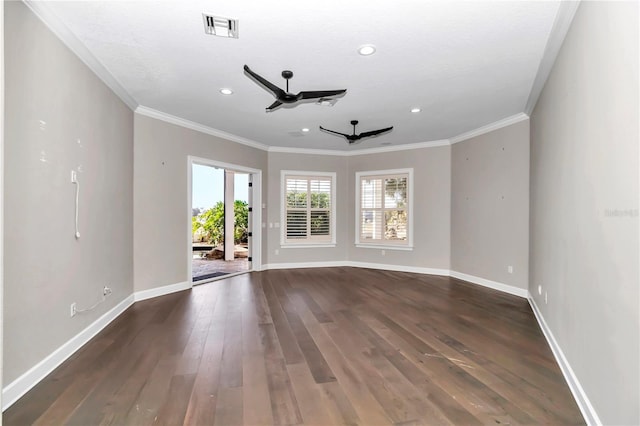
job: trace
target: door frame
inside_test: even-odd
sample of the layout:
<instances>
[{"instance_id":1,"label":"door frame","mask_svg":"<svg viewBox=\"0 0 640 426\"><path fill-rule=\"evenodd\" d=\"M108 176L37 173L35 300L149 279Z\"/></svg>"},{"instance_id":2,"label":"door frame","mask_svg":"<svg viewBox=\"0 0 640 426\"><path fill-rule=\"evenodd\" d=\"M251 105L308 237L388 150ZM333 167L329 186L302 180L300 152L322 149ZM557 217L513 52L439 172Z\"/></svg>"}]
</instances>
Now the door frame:
<instances>
[{"instance_id":1,"label":"door frame","mask_svg":"<svg viewBox=\"0 0 640 426\"><path fill-rule=\"evenodd\" d=\"M187 233L187 250L188 256L187 263L188 281L193 287L192 264L193 257L191 248L192 244L192 176L194 164L215 167L223 169L252 175L251 180L252 184L252 188L250 197L252 210L251 215L251 229L248 231L252 233L250 245L251 267L247 272L256 271L260 271L262 267L261 255L262 251L262 237L261 233L262 225L262 170L234 164L222 162L205 158L190 155L188 158L188 168L187 191L188 196L187 211L188 224Z\"/></svg>"}]
</instances>

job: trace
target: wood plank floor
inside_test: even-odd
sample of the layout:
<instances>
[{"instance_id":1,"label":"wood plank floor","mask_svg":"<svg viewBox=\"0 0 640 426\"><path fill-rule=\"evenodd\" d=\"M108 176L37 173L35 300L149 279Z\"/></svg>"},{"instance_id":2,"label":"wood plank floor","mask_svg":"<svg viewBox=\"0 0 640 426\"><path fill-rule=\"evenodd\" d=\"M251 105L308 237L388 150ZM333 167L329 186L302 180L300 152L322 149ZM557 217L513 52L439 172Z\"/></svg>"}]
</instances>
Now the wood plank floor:
<instances>
[{"instance_id":1,"label":"wood plank floor","mask_svg":"<svg viewBox=\"0 0 640 426\"><path fill-rule=\"evenodd\" d=\"M460 424L585 424L526 300L446 277L346 268L276 270L242 275L135 304L3 414L4 425L48 424L103 425L187 424L191 425L348 424Z\"/></svg>"}]
</instances>

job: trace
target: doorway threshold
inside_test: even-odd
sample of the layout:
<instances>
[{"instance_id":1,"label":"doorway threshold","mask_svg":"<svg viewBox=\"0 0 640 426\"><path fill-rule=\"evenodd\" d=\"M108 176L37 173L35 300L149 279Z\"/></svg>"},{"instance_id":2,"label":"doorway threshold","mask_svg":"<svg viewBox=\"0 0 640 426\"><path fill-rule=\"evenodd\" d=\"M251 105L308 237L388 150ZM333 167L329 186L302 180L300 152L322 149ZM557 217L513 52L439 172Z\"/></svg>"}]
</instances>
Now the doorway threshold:
<instances>
[{"instance_id":1,"label":"doorway threshold","mask_svg":"<svg viewBox=\"0 0 640 426\"><path fill-rule=\"evenodd\" d=\"M229 273L220 272L212 274L209 274L205 276L200 277L192 278L192 285L195 286L212 282L244 274L251 272L253 272L253 268L252 270L248 270ZM210 277L209 275L214 275Z\"/></svg>"}]
</instances>

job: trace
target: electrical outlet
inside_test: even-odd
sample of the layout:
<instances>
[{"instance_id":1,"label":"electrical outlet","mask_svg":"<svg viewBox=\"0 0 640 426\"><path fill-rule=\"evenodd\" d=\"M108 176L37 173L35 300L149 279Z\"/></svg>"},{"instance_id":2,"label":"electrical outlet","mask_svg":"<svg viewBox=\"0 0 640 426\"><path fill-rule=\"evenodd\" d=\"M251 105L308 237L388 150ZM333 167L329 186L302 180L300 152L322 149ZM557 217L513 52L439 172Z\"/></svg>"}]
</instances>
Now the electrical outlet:
<instances>
[{"instance_id":1,"label":"electrical outlet","mask_svg":"<svg viewBox=\"0 0 640 426\"><path fill-rule=\"evenodd\" d=\"M513 274L513 266L509 265L507 268L508 273Z\"/></svg>"},{"instance_id":2,"label":"electrical outlet","mask_svg":"<svg viewBox=\"0 0 640 426\"><path fill-rule=\"evenodd\" d=\"M77 183L77 174L76 170L71 170L71 183Z\"/></svg>"},{"instance_id":3,"label":"electrical outlet","mask_svg":"<svg viewBox=\"0 0 640 426\"><path fill-rule=\"evenodd\" d=\"M75 302L70 305L70 317L74 317L76 314L77 313L76 308L76 304Z\"/></svg>"}]
</instances>

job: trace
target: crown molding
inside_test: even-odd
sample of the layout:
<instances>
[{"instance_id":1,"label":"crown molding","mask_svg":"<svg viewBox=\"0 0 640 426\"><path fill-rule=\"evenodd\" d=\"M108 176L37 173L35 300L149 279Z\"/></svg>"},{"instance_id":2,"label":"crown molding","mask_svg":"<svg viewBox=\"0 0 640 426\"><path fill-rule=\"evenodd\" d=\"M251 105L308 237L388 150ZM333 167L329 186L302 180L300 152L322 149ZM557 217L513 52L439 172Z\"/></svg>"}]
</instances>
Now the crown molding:
<instances>
[{"instance_id":1,"label":"crown molding","mask_svg":"<svg viewBox=\"0 0 640 426\"><path fill-rule=\"evenodd\" d=\"M276 153L308 154L313 155L348 156L346 157L380 153L391 152L435 147L446 146L450 145L450 141L445 139L441 140L400 145L361 149L352 151L328 150L305 148L286 147L274 146L269 147L268 151Z\"/></svg>"},{"instance_id":2,"label":"crown molding","mask_svg":"<svg viewBox=\"0 0 640 426\"><path fill-rule=\"evenodd\" d=\"M270 146L188 120L147 107L140 105L135 109L135 113L200 132L269 152L282 153L316 155L339 156L347 157L380 153L447 146L523 121L529 119L528 115L521 113L511 116L457 136L453 138L409 144L371 148L352 151L330 150L274 146Z\"/></svg>"},{"instance_id":3,"label":"crown molding","mask_svg":"<svg viewBox=\"0 0 640 426\"><path fill-rule=\"evenodd\" d=\"M196 131L214 136L262 150L266 151L270 148L267 145L213 128L188 120L175 116L150 108L140 105L135 109L135 113L160 120L172 124L187 128Z\"/></svg>"},{"instance_id":4,"label":"crown molding","mask_svg":"<svg viewBox=\"0 0 640 426\"><path fill-rule=\"evenodd\" d=\"M138 107L138 102L126 91L124 87L108 70L52 11L45 1L23 0L24 3L67 47L133 111Z\"/></svg>"},{"instance_id":5,"label":"crown molding","mask_svg":"<svg viewBox=\"0 0 640 426\"><path fill-rule=\"evenodd\" d=\"M305 154L314 155L341 156L347 156L351 153L348 151L330 150L307 148L284 147L280 146L271 146L268 148L268 152L273 153Z\"/></svg>"},{"instance_id":6,"label":"crown molding","mask_svg":"<svg viewBox=\"0 0 640 426\"><path fill-rule=\"evenodd\" d=\"M459 135L449 139L449 140L452 145L496 130L503 128L521 121L528 120L529 116L524 113L519 113L514 115L478 128L468 132L463 133Z\"/></svg>"},{"instance_id":7,"label":"crown molding","mask_svg":"<svg viewBox=\"0 0 640 426\"><path fill-rule=\"evenodd\" d=\"M564 1L560 2L559 8L550 32L544 52L541 60L527 101L524 110L525 114L531 115L539 97L552 69L580 3L580 0L574 1Z\"/></svg>"},{"instance_id":8,"label":"crown molding","mask_svg":"<svg viewBox=\"0 0 640 426\"><path fill-rule=\"evenodd\" d=\"M415 143L398 145L394 146L387 146L372 148L363 149L355 151L349 151L347 156L353 156L370 154L391 152L417 149L438 147L445 146L449 146L451 142L447 139L442 139L444 140L439 140Z\"/></svg>"}]
</instances>

